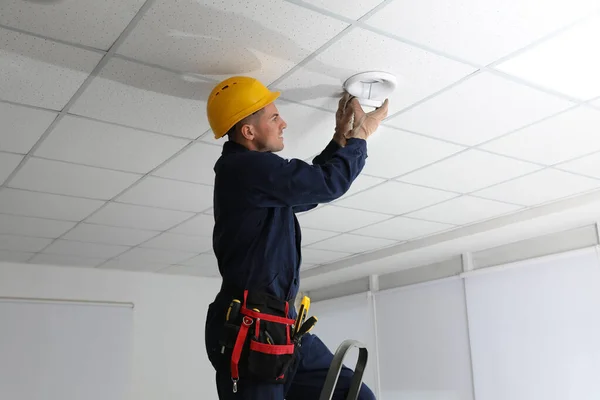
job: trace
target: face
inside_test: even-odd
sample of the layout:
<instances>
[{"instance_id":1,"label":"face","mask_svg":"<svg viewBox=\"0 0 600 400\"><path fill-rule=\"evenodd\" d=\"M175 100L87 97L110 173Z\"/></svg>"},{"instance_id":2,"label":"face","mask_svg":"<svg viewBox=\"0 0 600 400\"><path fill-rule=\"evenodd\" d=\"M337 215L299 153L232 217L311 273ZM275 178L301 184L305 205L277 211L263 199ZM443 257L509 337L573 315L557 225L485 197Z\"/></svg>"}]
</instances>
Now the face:
<instances>
[{"instance_id":1,"label":"face","mask_svg":"<svg viewBox=\"0 0 600 400\"><path fill-rule=\"evenodd\" d=\"M250 135L244 135L249 139L254 150L266 152L278 152L284 149L283 131L287 126L286 122L282 119L276 106L272 103L268 105L247 125Z\"/></svg>"}]
</instances>

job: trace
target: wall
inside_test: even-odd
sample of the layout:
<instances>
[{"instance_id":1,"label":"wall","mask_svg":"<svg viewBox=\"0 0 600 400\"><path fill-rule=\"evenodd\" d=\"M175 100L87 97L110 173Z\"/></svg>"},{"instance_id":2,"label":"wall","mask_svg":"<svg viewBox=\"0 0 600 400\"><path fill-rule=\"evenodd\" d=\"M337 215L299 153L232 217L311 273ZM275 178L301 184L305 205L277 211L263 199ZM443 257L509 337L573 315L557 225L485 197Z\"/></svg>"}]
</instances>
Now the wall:
<instances>
[{"instance_id":1,"label":"wall","mask_svg":"<svg viewBox=\"0 0 600 400\"><path fill-rule=\"evenodd\" d=\"M0 297L13 297L52 298L59 299L127 302L134 302L134 346L132 378L129 400L153 400L176 399L181 400L217 400L214 382L214 371L205 354L204 339L204 327L206 310L220 286L220 280L214 279L151 274L123 271L0 263Z\"/></svg>"}]
</instances>

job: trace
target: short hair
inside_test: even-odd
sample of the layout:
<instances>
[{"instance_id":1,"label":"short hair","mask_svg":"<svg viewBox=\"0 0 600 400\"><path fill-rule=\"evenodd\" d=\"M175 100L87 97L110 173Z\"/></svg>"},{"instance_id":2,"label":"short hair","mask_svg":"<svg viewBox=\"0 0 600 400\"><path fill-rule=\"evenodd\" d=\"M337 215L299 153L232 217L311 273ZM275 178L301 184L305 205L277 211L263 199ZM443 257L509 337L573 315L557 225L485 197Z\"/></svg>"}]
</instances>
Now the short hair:
<instances>
[{"instance_id":1,"label":"short hair","mask_svg":"<svg viewBox=\"0 0 600 400\"><path fill-rule=\"evenodd\" d=\"M228 136L228 140L234 140L236 134L239 128L243 125L249 122L249 120L253 118L253 117L261 114L264 110L264 108L260 108L262 109L255 111L255 112L239 121L235 124L227 131L226 135Z\"/></svg>"}]
</instances>

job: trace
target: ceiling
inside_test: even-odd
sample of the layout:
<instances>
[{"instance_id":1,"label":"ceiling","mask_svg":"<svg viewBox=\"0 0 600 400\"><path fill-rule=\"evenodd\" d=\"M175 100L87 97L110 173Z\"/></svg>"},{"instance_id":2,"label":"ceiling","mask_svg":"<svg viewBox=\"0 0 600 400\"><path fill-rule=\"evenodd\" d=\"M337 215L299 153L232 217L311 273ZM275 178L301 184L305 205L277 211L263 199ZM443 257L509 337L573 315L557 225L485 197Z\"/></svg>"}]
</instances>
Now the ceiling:
<instances>
[{"instance_id":1,"label":"ceiling","mask_svg":"<svg viewBox=\"0 0 600 400\"><path fill-rule=\"evenodd\" d=\"M407 0L211 1L189 0L2 0L0 8L0 261L77 266L202 276L218 276L216 260L211 249L213 167L223 142L214 140L205 115L206 99L216 81L237 74L252 75L283 94L277 105L288 124L282 157L309 160L327 145L333 133L334 115L344 79L360 71L381 70L396 74L400 85L390 98L390 115L369 142L366 168L344 197L298 217L304 230L304 270L311 278L331 270L331 264L342 270L383 255L401 254L407 244L421 243L425 252L429 242L423 240L453 233L455 239L472 226L509 217L516 224L524 213L600 189L600 53L596 50L600 29L600 5L597 0L455 0Z\"/></svg>"}]
</instances>

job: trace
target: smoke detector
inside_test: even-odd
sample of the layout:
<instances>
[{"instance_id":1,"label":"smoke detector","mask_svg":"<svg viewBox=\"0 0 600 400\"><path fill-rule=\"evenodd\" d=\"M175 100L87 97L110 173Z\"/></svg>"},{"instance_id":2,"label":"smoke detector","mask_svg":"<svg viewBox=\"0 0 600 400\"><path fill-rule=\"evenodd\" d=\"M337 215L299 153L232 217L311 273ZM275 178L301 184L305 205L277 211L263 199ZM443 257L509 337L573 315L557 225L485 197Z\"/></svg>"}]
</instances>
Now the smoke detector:
<instances>
[{"instance_id":1,"label":"smoke detector","mask_svg":"<svg viewBox=\"0 0 600 400\"><path fill-rule=\"evenodd\" d=\"M361 105L376 108L381 106L383 102L394 90L397 84L397 80L395 76L389 73L380 71L372 71L370 72L363 72L352 76L345 81L343 88L351 95L357 97Z\"/></svg>"}]
</instances>

